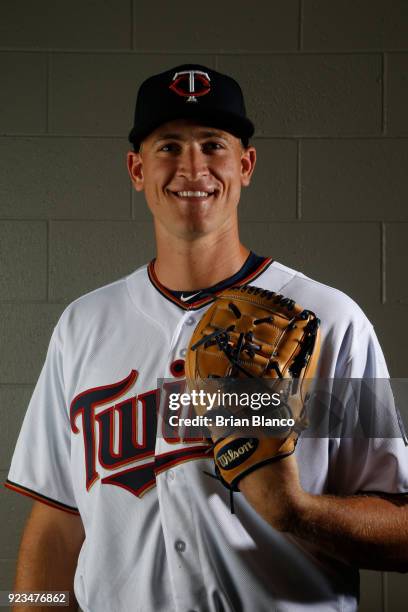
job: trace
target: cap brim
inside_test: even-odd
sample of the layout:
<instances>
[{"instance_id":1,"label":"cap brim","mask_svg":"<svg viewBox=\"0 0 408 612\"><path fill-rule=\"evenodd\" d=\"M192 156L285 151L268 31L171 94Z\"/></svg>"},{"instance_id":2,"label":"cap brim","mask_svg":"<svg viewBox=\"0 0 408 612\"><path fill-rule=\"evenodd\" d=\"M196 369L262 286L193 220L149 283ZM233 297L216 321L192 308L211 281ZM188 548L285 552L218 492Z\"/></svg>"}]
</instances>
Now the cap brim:
<instances>
[{"instance_id":1,"label":"cap brim","mask_svg":"<svg viewBox=\"0 0 408 612\"><path fill-rule=\"evenodd\" d=\"M182 119L194 119L197 123L216 128L226 131L241 139L248 139L252 137L254 133L254 125L248 118L236 115L228 112L203 109L197 109L191 106L186 108L178 114L173 113L158 122L142 128L134 127L129 134L128 140L138 149L142 141L150 134L161 125L170 121Z\"/></svg>"}]
</instances>

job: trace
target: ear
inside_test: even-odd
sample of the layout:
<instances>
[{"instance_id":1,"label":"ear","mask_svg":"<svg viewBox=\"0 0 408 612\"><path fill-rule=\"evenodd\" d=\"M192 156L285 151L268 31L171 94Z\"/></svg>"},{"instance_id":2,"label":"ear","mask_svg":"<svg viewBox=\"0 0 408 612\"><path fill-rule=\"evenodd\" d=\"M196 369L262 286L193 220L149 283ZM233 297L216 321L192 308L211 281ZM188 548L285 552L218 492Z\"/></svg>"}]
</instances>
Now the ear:
<instances>
[{"instance_id":1,"label":"ear","mask_svg":"<svg viewBox=\"0 0 408 612\"><path fill-rule=\"evenodd\" d=\"M256 150L254 146L250 146L243 150L241 156L241 185L246 187L250 184L251 178L255 168L256 160Z\"/></svg>"},{"instance_id":2,"label":"ear","mask_svg":"<svg viewBox=\"0 0 408 612\"><path fill-rule=\"evenodd\" d=\"M127 166L129 174L133 184L136 191L142 191L144 187L143 164L141 155L139 152L129 151L127 154Z\"/></svg>"}]
</instances>

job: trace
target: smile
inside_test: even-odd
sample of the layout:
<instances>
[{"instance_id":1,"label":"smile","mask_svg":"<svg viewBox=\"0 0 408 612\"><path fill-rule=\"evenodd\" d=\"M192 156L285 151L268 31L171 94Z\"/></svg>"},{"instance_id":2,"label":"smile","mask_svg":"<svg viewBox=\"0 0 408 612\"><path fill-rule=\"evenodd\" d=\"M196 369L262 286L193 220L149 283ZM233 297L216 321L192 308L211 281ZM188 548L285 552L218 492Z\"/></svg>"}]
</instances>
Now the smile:
<instances>
[{"instance_id":1,"label":"smile","mask_svg":"<svg viewBox=\"0 0 408 612\"><path fill-rule=\"evenodd\" d=\"M211 192L201 191L178 191L176 192L172 192L179 197L184 198L195 198L199 197L201 198L205 198L211 195L215 192L209 193Z\"/></svg>"}]
</instances>

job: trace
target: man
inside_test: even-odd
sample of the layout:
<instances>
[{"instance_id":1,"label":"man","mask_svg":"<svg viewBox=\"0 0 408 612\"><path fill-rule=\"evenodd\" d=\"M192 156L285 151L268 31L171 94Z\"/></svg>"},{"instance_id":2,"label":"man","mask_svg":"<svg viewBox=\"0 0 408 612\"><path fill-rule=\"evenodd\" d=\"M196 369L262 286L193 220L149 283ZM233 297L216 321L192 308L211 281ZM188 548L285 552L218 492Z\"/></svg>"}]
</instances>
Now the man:
<instances>
[{"instance_id":1,"label":"man","mask_svg":"<svg viewBox=\"0 0 408 612\"><path fill-rule=\"evenodd\" d=\"M136 191L142 191L153 216L157 246L157 259L123 279L84 296L67 307L54 331L47 357L18 440L7 485L37 499L22 539L15 589L73 590L82 609L87 612L234 611L356 610L358 594L358 567L400 571L408 571L408 457L402 438L357 440L301 437L294 455L258 469L241 479L235 501L235 514L230 513L228 492L219 481L208 476L213 463L204 439L186 443L157 432L158 378L183 379L186 350L194 327L219 292L230 286L250 284L285 294L321 318L322 343L318 377L379 378L389 376L372 326L352 299L277 262L250 252L239 240L237 210L241 189L250 184L256 161L256 149L248 144L254 127L247 117L241 90L235 80L203 66L183 65L147 79L139 89L127 168Z\"/></svg>"}]
</instances>

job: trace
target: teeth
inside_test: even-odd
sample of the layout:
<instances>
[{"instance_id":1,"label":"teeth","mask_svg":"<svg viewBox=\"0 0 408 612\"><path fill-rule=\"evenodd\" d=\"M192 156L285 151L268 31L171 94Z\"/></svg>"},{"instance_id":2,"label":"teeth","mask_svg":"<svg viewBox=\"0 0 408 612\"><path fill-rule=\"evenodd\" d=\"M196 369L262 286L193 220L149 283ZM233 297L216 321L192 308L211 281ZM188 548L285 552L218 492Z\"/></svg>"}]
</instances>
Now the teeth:
<instances>
[{"instance_id":1,"label":"teeth","mask_svg":"<svg viewBox=\"0 0 408 612\"><path fill-rule=\"evenodd\" d=\"M207 197L209 194L209 192L201 191L178 191L177 194L180 197Z\"/></svg>"}]
</instances>

